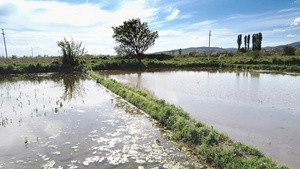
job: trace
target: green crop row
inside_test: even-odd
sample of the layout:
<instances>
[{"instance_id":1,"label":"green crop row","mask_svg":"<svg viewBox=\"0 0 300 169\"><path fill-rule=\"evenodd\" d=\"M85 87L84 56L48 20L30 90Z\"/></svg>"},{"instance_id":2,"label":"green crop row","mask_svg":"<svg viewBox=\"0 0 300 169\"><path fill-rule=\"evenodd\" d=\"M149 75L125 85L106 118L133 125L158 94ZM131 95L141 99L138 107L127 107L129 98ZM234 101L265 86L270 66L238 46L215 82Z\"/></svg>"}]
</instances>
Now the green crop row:
<instances>
[{"instance_id":1,"label":"green crop row","mask_svg":"<svg viewBox=\"0 0 300 169\"><path fill-rule=\"evenodd\" d=\"M200 161L217 168L254 168L261 169L278 168L283 169L288 167L280 166L270 158L266 157L262 152L252 147L239 142L233 142L226 134L220 133L211 127L193 119L182 109L167 103L163 100L157 99L140 90L135 90L135 89L122 84L113 79L107 79L90 70L89 75L95 79L99 83L100 83L110 90L145 112L160 123L165 129L172 131L173 135L172 138L176 140L184 143L191 148Z\"/></svg>"}]
</instances>

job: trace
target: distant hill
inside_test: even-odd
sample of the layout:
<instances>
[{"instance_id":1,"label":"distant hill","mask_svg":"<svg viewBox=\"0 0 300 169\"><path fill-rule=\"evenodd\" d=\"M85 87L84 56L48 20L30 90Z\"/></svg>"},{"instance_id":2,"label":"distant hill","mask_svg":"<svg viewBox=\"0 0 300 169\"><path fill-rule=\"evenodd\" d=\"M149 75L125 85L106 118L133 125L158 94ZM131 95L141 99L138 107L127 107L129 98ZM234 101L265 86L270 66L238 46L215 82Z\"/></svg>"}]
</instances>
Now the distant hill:
<instances>
[{"instance_id":1,"label":"distant hill","mask_svg":"<svg viewBox=\"0 0 300 169\"><path fill-rule=\"evenodd\" d=\"M181 53L183 54L187 54L194 51L197 52L202 53L210 51L208 47L191 47L189 48L180 49L182 50ZM276 46L270 47L271 46L265 47L262 49L269 50L275 50L273 49L283 50L283 49L286 45L290 45L296 47L296 48L300 48L300 40L299 42L295 42L290 44ZM228 51L235 51L238 49L236 48L227 48L215 47L211 47L210 49L212 53L215 52L219 51L223 51L227 50ZM179 49L173 49L175 50L171 50L165 51L157 52L155 53L160 53L177 54L179 53Z\"/></svg>"},{"instance_id":2,"label":"distant hill","mask_svg":"<svg viewBox=\"0 0 300 169\"><path fill-rule=\"evenodd\" d=\"M271 47L267 46L269 47L265 47L262 49L271 50L278 49L279 50L283 50L283 49L286 45L290 45L296 47L296 48L300 48L300 42L294 42L294 43L283 45L282 45Z\"/></svg>"},{"instance_id":3,"label":"distant hill","mask_svg":"<svg viewBox=\"0 0 300 169\"><path fill-rule=\"evenodd\" d=\"M181 53L184 54L189 54L191 52L195 52L193 51L200 53L208 52L209 50L209 48L207 47L192 47L188 48L180 49L182 50ZM225 48L215 47L211 47L210 50L211 52L224 51L226 50L231 51L235 51L238 49L236 48ZM179 49L174 49L176 50L170 50L166 51L156 52L157 53L164 53L173 54L174 51L174 54L178 54L179 53Z\"/></svg>"}]
</instances>

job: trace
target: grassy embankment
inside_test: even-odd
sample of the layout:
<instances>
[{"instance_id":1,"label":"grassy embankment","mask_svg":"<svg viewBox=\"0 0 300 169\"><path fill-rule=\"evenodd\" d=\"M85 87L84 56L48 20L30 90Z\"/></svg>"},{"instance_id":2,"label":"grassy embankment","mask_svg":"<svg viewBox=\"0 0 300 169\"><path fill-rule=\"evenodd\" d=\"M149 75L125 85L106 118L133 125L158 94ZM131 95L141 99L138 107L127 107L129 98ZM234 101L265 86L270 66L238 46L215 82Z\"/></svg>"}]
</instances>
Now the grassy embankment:
<instances>
[{"instance_id":1,"label":"grassy embankment","mask_svg":"<svg viewBox=\"0 0 300 169\"><path fill-rule=\"evenodd\" d=\"M136 90L120 83L112 79L106 79L92 71L88 74L98 81L100 83L110 90L150 115L154 119L158 121L165 128L173 132L173 139L184 142L189 147L193 150L194 155L196 155L199 160L217 168L254 168L261 169L278 168L282 169L288 167L280 166L270 158L266 157L263 153L255 148L251 147L239 142L233 142L227 135L218 132L211 127L193 119L182 109L166 103L164 100L160 100L152 97L140 90Z\"/></svg>"}]
</instances>

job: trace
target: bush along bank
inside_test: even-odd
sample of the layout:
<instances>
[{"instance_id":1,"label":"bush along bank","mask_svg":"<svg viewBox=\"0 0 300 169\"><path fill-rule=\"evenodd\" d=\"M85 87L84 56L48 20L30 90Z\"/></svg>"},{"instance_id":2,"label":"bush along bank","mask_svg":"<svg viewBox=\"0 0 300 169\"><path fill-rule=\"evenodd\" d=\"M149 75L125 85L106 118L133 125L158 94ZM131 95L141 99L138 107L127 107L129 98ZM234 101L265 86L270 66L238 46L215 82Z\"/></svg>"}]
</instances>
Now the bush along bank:
<instances>
[{"instance_id":1,"label":"bush along bank","mask_svg":"<svg viewBox=\"0 0 300 169\"><path fill-rule=\"evenodd\" d=\"M191 148L200 161L216 168L248 168L267 169L271 168L286 169L287 167L279 165L270 158L265 156L263 153L255 148L248 146L240 142L234 142L226 135L217 131L211 127L193 119L182 109L171 104L167 104L164 100L160 100L152 97L140 90L135 90L135 89L122 84L113 79L106 79L100 75L92 71L88 74L108 89L115 93L140 109L149 114L152 118L156 120L164 127L173 133L173 139L183 142Z\"/></svg>"}]
</instances>

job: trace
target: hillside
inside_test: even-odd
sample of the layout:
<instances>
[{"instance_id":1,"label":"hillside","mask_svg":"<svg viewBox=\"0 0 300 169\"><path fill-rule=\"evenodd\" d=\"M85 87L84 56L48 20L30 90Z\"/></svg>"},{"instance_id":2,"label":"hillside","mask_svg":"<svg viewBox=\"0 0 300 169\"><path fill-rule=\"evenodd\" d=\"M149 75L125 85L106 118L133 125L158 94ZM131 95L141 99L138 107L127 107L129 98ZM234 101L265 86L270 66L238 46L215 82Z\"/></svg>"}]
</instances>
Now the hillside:
<instances>
[{"instance_id":1,"label":"hillside","mask_svg":"<svg viewBox=\"0 0 300 169\"><path fill-rule=\"evenodd\" d=\"M263 49L269 50L280 49L278 50L283 50L283 48L287 45L281 45L272 47L267 46L269 47L264 47ZM299 42L295 42L290 44L286 44L288 45L295 46L293 47L300 48L300 40Z\"/></svg>"},{"instance_id":2,"label":"hillside","mask_svg":"<svg viewBox=\"0 0 300 169\"><path fill-rule=\"evenodd\" d=\"M209 50L209 48L207 47L192 47L188 48L182 49L181 53L183 54L187 54L191 52L195 52L193 51L200 53L208 52ZM234 48L224 48L216 47L212 47L210 48L211 52L224 51L226 50L231 51L235 51L238 49ZM160 52L155 52L158 53L164 53L173 54L174 51L174 54L178 54L179 53L179 49L175 49L173 50L164 51Z\"/></svg>"},{"instance_id":3,"label":"hillside","mask_svg":"<svg viewBox=\"0 0 300 169\"><path fill-rule=\"evenodd\" d=\"M186 48L182 49L181 53L183 54L187 54L194 51L197 52L202 53L210 51L208 47L189 47L191 48ZM268 50L272 50L276 49L283 50L284 46L289 45L293 46L297 48L300 48L300 40L299 42L295 42L290 44L275 46L271 46L263 47L263 49ZM231 51L235 51L238 49L236 48L227 48L215 47L211 47L210 49L213 54L213 52L222 51L226 51L224 50ZM173 49L175 50L171 50L165 51L157 52L155 53L160 53L177 54L179 53L179 49Z\"/></svg>"}]
</instances>

